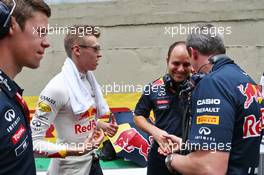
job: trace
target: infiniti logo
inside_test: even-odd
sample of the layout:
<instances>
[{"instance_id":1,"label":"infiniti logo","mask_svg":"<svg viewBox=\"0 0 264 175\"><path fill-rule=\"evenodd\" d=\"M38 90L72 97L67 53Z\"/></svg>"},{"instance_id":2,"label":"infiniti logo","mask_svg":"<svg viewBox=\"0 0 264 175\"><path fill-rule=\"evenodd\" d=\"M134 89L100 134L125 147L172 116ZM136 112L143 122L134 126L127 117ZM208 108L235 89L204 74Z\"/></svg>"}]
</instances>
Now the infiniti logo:
<instances>
[{"instance_id":1,"label":"infiniti logo","mask_svg":"<svg viewBox=\"0 0 264 175\"><path fill-rule=\"evenodd\" d=\"M5 115L5 119L9 122L11 122L14 118L15 120L15 111L12 109L8 109L10 110L6 111Z\"/></svg>"},{"instance_id":2,"label":"infiniti logo","mask_svg":"<svg viewBox=\"0 0 264 175\"><path fill-rule=\"evenodd\" d=\"M41 122L36 120L33 120L32 123L34 126L39 127L41 126Z\"/></svg>"},{"instance_id":3,"label":"infiniti logo","mask_svg":"<svg viewBox=\"0 0 264 175\"><path fill-rule=\"evenodd\" d=\"M208 127L201 127L199 130L199 134L204 135L208 135L212 132L211 131Z\"/></svg>"}]
</instances>

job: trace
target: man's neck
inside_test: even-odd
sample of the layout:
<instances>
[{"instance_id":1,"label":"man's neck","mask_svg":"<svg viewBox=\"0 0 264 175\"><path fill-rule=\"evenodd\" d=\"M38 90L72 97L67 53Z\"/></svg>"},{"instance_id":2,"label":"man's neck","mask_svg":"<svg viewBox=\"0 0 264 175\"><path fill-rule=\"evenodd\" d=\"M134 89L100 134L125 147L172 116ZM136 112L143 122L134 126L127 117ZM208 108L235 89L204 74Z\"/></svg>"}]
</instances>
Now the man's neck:
<instances>
[{"instance_id":1,"label":"man's neck","mask_svg":"<svg viewBox=\"0 0 264 175\"><path fill-rule=\"evenodd\" d=\"M21 68L15 63L15 59L14 59L10 50L5 47L6 46L1 45L0 50L1 55L0 58L0 68L9 78L14 79L17 74L23 69Z\"/></svg>"},{"instance_id":2,"label":"man's neck","mask_svg":"<svg viewBox=\"0 0 264 175\"><path fill-rule=\"evenodd\" d=\"M200 58L198 59L202 60L202 62L200 66L199 71L200 72L208 74L211 70L213 66L209 61L208 58L210 58L211 55L200 55Z\"/></svg>"},{"instance_id":3,"label":"man's neck","mask_svg":"<svg viewBox=\"0 0 264 175\"><path fill-rule=\"evenodd\" d=\"M208 74L211 70L213 66L211 63L207 63L209 64L205 66L203 70L204 73Z\"/></svg>"},{"instance_id":4,"label":"man's neck","mask_svg":"<svg viewBox=\"0 0 264 175\"><path fill-rule=\"evenodd\" d=\"M9 78L13 80L15 77L20 71L15 71L15 69L11 67L15 67L14 66L10 66L6 67L8 66L6 65L3 66L0 62L0 68Z\"/></svg>"},{"instance_id":5,"label":"man's neck","mask_svg":"<svg viewBox=\"0 0 264 175\"><path fill-rule=\"evenodd\" d=\"M77 60L79 59L79 58L72 56L72 58L71 58L75 65L79 73L86 74L88 73L82 69L81 66Z\"/></svg>"}]
</instances>

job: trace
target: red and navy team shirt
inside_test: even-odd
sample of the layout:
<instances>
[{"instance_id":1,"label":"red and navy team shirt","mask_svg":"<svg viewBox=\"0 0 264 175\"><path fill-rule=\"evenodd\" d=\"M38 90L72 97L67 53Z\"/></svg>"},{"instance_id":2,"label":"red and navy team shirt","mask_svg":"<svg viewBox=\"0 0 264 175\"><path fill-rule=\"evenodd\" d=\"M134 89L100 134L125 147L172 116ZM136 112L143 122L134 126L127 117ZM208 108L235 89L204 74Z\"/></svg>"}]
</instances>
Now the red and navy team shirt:
<instances>
[{"instance_id":1,"label":"red and navy team shirt","mask_svg":"<svg viewBox=\"0 0 264 175\"><path fill-rule=\"evenodd\" d=\"M17 98L21 97L22 91L16 83L10 79L0 70L0 116L1 120L0 125L0 174L7 175L7 174L14 175L35 175L36 171L33 153L33 148L32 143L31 132L29 124L28 119L24 111L23 104L19 103Z\"/></svg>"},{"instance_id":2,"label":"red and navy team shirt","mask_svg":"<svg viewBox=\"0 0 264 175\"><path fill-rule=\"evenodd\" d=\"M180 137L182 136L182 117L184 109L186 105L187 101L186 99L182 99L179 95L180 90L180 86L176 86L172 89L164 83L164 77L162 77L144 87L144 91L142 95L137 104L134 112L136 116L140 115L146 117L144 118L149 118L151 110L153 110L155 120L154 124L159 128L171 134L176 135Z\"/></svg>"},{"instance_id":3,"label":"red and navy team shirt","mask_svg":"<svg viewBox=\"0 0 264 175\"><path fill-rule=\"evenodd\" d=\"M225 151L230 152L227 174L238 175L257 174L257 169L258 165L263 123L264 109L262 101L261 92L258 85L238 66L230 59L224 55L213 67L211 72L207 75L199 82L194 91L192 97L192 116L191 129L189 135L189 145L194 149L217 151Z\"/></svg>"}]
</instances>

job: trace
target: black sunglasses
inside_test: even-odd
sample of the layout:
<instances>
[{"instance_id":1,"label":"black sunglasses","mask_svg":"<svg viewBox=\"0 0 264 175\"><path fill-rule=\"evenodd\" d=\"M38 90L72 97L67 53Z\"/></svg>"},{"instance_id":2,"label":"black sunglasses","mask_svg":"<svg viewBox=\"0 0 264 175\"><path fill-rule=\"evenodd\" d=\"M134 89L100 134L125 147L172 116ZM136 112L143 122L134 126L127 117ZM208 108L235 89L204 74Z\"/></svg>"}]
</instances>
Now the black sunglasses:
<instances>
[{"instance_id":1,"label":"black sunglasses","mask_svg":"<svg viewBox=\"0 0 264 175\"><path fill-rule=\"evenodd\" d=\"M95 52L102 50L101 49L100 45L92 46L83 45L79 45L80 47L85 48L90 48L94 49Z\"/></svg>"}]
</instances>

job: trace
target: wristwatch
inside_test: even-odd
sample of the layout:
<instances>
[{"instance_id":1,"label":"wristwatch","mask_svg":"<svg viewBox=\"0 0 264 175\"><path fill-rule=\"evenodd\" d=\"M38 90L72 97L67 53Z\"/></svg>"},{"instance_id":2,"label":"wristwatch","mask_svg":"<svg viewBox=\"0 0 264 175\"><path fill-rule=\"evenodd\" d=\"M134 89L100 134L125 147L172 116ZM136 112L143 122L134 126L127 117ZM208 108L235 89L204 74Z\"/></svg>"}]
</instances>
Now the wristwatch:
<instances>
[{"instance_id":1,"label":"wristwatch","mask_svg":"<svg viewBox=\"0 0 264 175\"><path fill-rule=\"evenodd\" d=\"M165 162L165 163L167 167L170 172L175 173L176 172L171 165L171 163L173 159L173 157L176 155L173 153L171 154L170 154L166 157Z\"/></svg>"}]
</instances>

